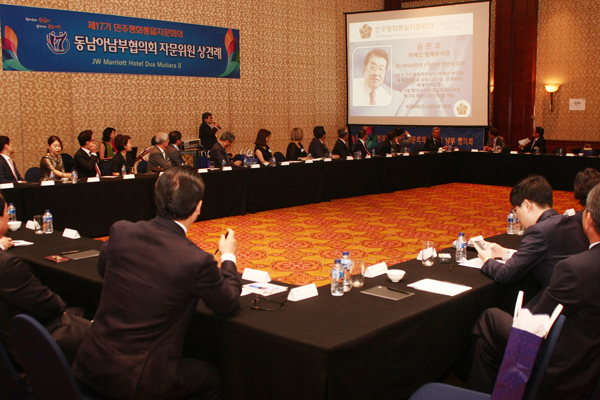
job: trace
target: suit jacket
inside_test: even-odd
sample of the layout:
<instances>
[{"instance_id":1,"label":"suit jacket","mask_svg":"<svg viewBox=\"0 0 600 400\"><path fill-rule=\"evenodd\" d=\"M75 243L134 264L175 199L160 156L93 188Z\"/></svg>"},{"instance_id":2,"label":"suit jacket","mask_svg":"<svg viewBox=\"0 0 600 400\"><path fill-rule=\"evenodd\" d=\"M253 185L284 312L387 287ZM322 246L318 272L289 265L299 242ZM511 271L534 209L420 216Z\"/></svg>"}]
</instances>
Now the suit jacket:
<instances>
[{"instance_id":1,"label":"suit jacket","mask_svg":"<svg viewBox=\"0 0 600 400\"><path fill-rule=\"evenodd\" d=\"M438 151L438 149L444 146L442 139L439 137L435 140L432 135L426 139L426 140L423 151Z\"/></svg>"},{"instance_id":2,"label":"suit jacket","mask_svg":"<svg viewBox=\"0 0 600 400\"><path fill-rule=\"evenodd\" d=\"M74 154L74 161L75 167L78 173L79 178L83 178L96 177L97 175L96 167L98 159L97 155L89 155L81 148Z\"/></svg>"},{"instance_id":3,"label":"suit jacket","mask_svg":"<svg viewBox=\"0 0 600 400\"><path fill-rule=\"evenodd\" d=\"M540 151L540 154L544 154L547 153L546 142L545 138L543 137L539 137L536 142L536 139L532 137L533 138L530 138L531 142L526 145L523 150L523 152L533 152L534 147L538 147ZM535 145L534 143L535 140Z\"/></svg>"},{"instance_id":4,"label":"suit jacket","mask_svg":"<svg viewBox=\"0 0 600 400\"><path fill-rule=\"evenodd\" d=\"M215 167L220 168L223 164L223 160L225 160L225 166L231 166L232 162L227 153L226 150L218 140L213 146L210 151L210 161L213 161L215 163Z\"/></svg>"},{"instance_id":5,"label":"suit jacket","mask_svg":"<svg viewBox=\"0 0 600 400\"><path fill-rule=\"evenodd\" d=\"M327 147L324 143L321 142L321 140L315 137L316 138L313 138L309 146L309 152L313 157L314 158L322 158L326 156L326 155L329 151Z\"/></svg>"},{"instance_id":6,"label":"suit jacket","mask_svg":"<svg viewBox=\"0 0 600 400\"><path fill-rule=\"evenodd\" d=\"M349 147L348 146L342 139L338 139L335 144L332 153L334 155L339 155L341 159L346 159L347 156L352 156L352 152L351 152Z\"/></svg>"},{"instance_id":7,"label":"suit jacket","mask_svg":"<svg viewBox=\"0 0 600 400\"><path fill-rule=\"evenodd\" d=\"M496 146L500 146L502 149L504 146L504 138L500 136L497 136L496 139ZM492 147L493 149L494 145L493 138L491 137L489 137L486 147Z\"/></svg>"},{"instance_id":8,"label":"suit jacket","mask_svg":"<svg viewBox=\"0 0 600 400\"><path fill-rule=\"evenodd\" d=\"M170 163L165 159L166 155L166 151L164 157L161 150L157 146L153 146L155 147L150 151L148 161L148 171L153 172L157 172L168 169L171 167Z\"/></svg>"},{"instance_id":9,"label":"suit jacket","mask_svg":"<svg viewBox=\"0 0 600 400\"><path fill-rule=\"evenodd\" d=\"M90 322L78 317L63 313L67 307L61 298L41 283L32 273L28 265L21 258L11 255L9 251L0 251L0 338L10 356L15 360L14 347L11 326L11 319L18 314L25 313L37 319L52 335L70 361L74 359L78 347L89 328Z\"/></svg>"},{"instance_id":10,"label":"suit jacket","mask_svg":"<svg viewBox=\"0 0 600 400\"><path fill-rule=\"evenodd\" d=\"M200 298L211 309L219 314L229 314L238 309L241 283L235 264L231 261L223 261L220 269L214 257L187 239L184 230L172 220L158 216L152 220L134 223L126 221L117 222L111 228L109 240L102 245L97 267L104 280L101 300L89 334L80 346L73 368L76 378L109 397L132 399L181 399L193 392L204 379L205 370L202 362L182 357L185 337Z\"/></svg>"},{"instance_id":11,"label":"suit jacket","mask_svg":"<svg viewBox=\"0 0 600 400\"><path fill-rule=\"evenodd\" d=\"M165 152L166 152L167 159L170 160L172 166L180 166L185 165L185 163L180 153L179 149L174 146L176 145L171 144L170 143Z\"/></svg>"},{"instance_id":12,"label":"suit jacket","mask_svg":"<svg viewBox=\"0 0 600 400\"><path fill-rule=\"evenodd\" d=\"M525 230L521 243L517 252L503 264L490 258L483 266L481 271L496 281L503 284L511 284L523 279L531 273L541 285L543 290L549 285L555 265L560 261L572 255L580 253L586 250L587 238L578 222L574 219L563 215L559 215L555 210L551 209L544 212L540 217L537 222ZM534 304L541 297L541 292L529 304Z\"/></svg>"},{"instance_id":13,"label":"suit jacket","mask_svg":"<svg viewBox=\"0 0 600 400\"><path fill-rule=\"evenodd\" d=\"M216 134L218 130L216 127L212 128L207 123L203 122L199 129L199 138L204 149L207 151L211 149L217 141Z\"/></svg>"},{"instance_id":14,"label":"suit jacket","mask_svg":"<svg viewBox=\"0 0 600 400\"><path fill-rule=\"evenodd\" d=\"M396 144L392 144L387 138L381 145L379 149L379 153L382 154L390 154L392 149L392 147L396 149L397 148Z\"/></svg>"},{"instance_id":15,"label":"suit jacket","mask_svg":"<svg viewBox=\"0 0 600 400\"><path fill-rule=\"evenodd\" d=\"M353 149L353 153L360 152L361 154L361 158L363 159L369 154L366 148L363 144L360 139L358 139L355 144Z\"/></svg>"},{"instance_id":16,"label":"suit jacket","mask_svg":"<svg viewBox=\"0 0 600 400\"><path fill-rule=\"evenodd\" d=\"M15 182L23 180L23 179L19 173L15 162L14 166L17 176L16 180L9 165L5 158L2 156L0 156L0 183L6 183Z\"/></svg>"}]
</instances>

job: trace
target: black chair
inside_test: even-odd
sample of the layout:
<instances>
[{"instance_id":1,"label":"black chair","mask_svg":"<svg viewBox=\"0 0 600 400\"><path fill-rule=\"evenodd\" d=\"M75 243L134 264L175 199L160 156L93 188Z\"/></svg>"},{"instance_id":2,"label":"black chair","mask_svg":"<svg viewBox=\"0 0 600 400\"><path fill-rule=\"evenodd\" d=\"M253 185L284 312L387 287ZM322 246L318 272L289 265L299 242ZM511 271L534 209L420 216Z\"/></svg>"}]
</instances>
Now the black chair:
<instances>
[{"instance_id":1,"label":"black chair","mask_svg":"<svg viewBox=\"0 0 600 400\"><path fill-rule=\"evenodd\" d=\"M148 162L144 160L142 160L138 163L137 168L137 172L140 173L146 173L147 171Z\"/></svg>"},{"instance_id":2,"label":"black chair","mask_svg":"<svg viewBox=\"0 0 600 400\"><path fill-rule=\"evenodd\" d=\"M72 171L72 170L74 167L74 160L72 156L66 153L61 153L61 155L63 162L64 167L66 172Z\"/></svg>"},{"instance_id":3,"label":"black chair","mask_svg":"<svg viewBox=\"0 0 600 400\"><path fill-rule=\"evenodd\" d=\"M286 159L282 152L275 152L274 155L276 162L280 163L286 161Z\"/></svg>"},{"instance_id":4,"label":"black chair","mask_svg":"<svg viewBox=\"0 0 600 400\"><path fill-rule=\"evenodd\" d=\"M525 400L533 400L539 390L542 380L558 339L562 330L565 319L565 315L560 315L554 323L546 340L542 345L540 353L537 356L530 378L527 384L523 398ZM441 383L429 383L424 385L420 388L411 396L409 400L487 400L491 399L491 395Z\"/></svg>"},{"instance_id":5,"label":"black chair","mask_svg":"<svg viewBox=\"0 0 600 400\"><path fill-rule=\"evenodd\" d=\"M511 150L512 152L512 147L508 146L506 146L502 148L501 153L504 154L510 154Z\"/></svg>"},{"instance_id":6,"label":"black chair","mask_svg":"<svg viewBox=\"0 0 600 400\"><path fill-rule=\"evenodd\" d=\"M99 163L99 167L101 174L101 176L111 176L112 174L112 166L110 160L106 160L108 161L103 161Z\"/></svg>"},{"instance_id":7,"label":"black chair","mask_svg":"<svg viewBox=\"0 0 600 400\"><path fill-rule=\"evenodd\" d=\"M0 399L13 400L33 400L33 396L30 388L19 379L18 374L13 365L1 342L0 343Z\"/></svg>"},{"instance_id":8,"label":"black chair","mask_svg":"<svg viewBox=\"0 0 600 400\"><path fill-rule=\"evenodd\" d=\"M24 314L19 314L13 318L12 323L16 350L23 364L36 400L84 400L88 399L107 400L108 398L75 381L69 365L63 353L47 330L33 318ZM82 394L81 386L86 394Z\"/></svg>"},{"instance_id":9,"label":"black chair","mask_svg":"<svg viewBox=\"0 0 600 400\"><path fill-rule=\"evenodd\" d=\"M28 182L39 182L40 180L40 168L38 167L30 167L26 172L25 176L25 180Z\"/></svg>"},{"instance_id":10,"label":"black chair","mask_svg":"<svg viewBox=\"0 0 600 400\"><path fill-rule=\"evenodd\" d=\"M560 154L562 150L562 154L566 154L566 149L562 147L556 147L552 152L553 155L560 155Z\"/></svg>"}]
</instances>

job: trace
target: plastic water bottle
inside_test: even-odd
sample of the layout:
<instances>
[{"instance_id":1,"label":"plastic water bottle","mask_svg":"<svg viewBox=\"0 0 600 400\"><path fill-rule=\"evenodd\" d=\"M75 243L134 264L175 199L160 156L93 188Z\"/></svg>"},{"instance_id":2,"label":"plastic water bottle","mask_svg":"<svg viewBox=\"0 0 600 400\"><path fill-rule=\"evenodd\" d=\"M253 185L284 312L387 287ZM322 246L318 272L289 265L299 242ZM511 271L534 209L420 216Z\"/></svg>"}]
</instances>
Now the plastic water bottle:
<instances>
[{"instance_id":1,"label":"plastic water bottle","mask_svg":"<svg viewBox=\"0 0 600 400\"><path fill-rule=\"evenodd\" d=\"M334 296L342 296L344 293L344 273L340 259L336 259L331 271L331 294Z\"/></svg>"},{"instance_id":2,"label":"plastic water bottle","mask_svg":"<svg viewBox=\"0 0 600 400\"><path fill-rule=\"evenodd\" d=\"M76 184L78 179L78 174L76 169L74 168L72 171L71 175L72 177L72 184Z\"/></svg>"},{"instance_id":3,"label":"plastic water bottle","mask_svg":"<svg viewBox=\"0 0 600 400\"><path fill-rule=\"evenodd\" d=\"M55 180L55 175L53 171L53 170L50 171L49 180L51 181Z\"/></svg>"},{"instance_id":4,"label":"plastic water bottle","mask_svg":"<svg viewBox=\"0 0 600 400\"><path fill-rule=\"evenodd\" d=\"M9 205L7 209L9 219L9 223L11 221L15 221L17 220L16 215L16 209L13 203L9 203Z\"/></svg>"},{"instance_id":5,"label":"plastic water bottle","mask_svg":"<svg viewBox=\"0 0 600 400\"><path fill-rule=\"evenodd\" d=\"M226 165L226 159L222 159L221 164L221 168L223 169Z\"/></svg>"},{"instance_id":6,"label":"plastic water bottle","mask_svg":"<svg viewBox=\"0 0 600 400\"><path fill-rule=\"evenodd\" d=\"M459 263L467 261L467 242L465 238L464 233L460 232L458 238L455 243L456 250L456 254L455 257L457 263Z\"/></svg>"},{"instance_id":7,"label":"plastic water bottle","mask_svg":"<svg viewBox=\"0 0 600 400\"><path fill-rule=\"evenodd\" d=\"M348 251L344 251L342 256L341 263L344 271L343 282L343 288L344 292L348 292L352 289L351 282L352 261L350 258Z\"/></svg>"},{"instance_id":8,"label":"plastic water bottle","mask_svg":"<svg viewBox=\"0 0 600 400\"><path fill-rule=\"evenodd\" d=\"M121 168L121 176L123 176L127 174L127 170L125 164L123 164Z\"/></svg>"},{"instance_id":9,"label":"plastic water bottle","mask_svg":"<svg viewBox=\"0 0 600 400\"><path fill-rule=\"evenodd\" d=\"M43 216L43 232L47 234L49 234L53 233L53 217L49 210L46 210Z\"/></svg>"},{"instance_id":10,"label":"plastic water bottle","mask_svg":"<svg viewBox=\"0 0 600 400\"><path fill-rule=\"evenodd\" d=\"M515 233L514 230L515 221L517 217L513 210L511 210L507 218L507 234L509 234L511 235Z\"/></svg>"}]
</instances>

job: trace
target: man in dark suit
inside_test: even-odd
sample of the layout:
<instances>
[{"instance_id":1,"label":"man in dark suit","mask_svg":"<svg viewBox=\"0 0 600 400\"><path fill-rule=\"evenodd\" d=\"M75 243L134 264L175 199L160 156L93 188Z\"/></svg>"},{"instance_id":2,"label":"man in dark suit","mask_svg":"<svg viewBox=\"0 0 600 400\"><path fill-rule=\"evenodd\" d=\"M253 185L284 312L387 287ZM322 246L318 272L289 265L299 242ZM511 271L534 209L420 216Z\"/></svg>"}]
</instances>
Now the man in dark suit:
<instances>
[{"instance_id":1,"label":"man in dark suit","mask_svg":"<svg viewBox=\"0 0 600 400\"><path fill-rule=\"evenodd\" d=\"M153 172L162 172L172 167L171 162L167 155L166 151L169 145L168 135L165 133L160 133L155 136L155 142L156 144L149 154L148 163L148 171Z\"/></svg>"},{"instance_id":2,"label":"man in dark suit","mask_svg":"<svg viewBox=\"0 0 600 400\"><path fill-rule=\"evenodd\" d=\"M395 131L389 131L386 140L384 140L379 149L378 153L383 155L392 153L392 149L396 150L397 146L397 137Z\"/></svg>"},{"instance_id":3,"label":"man in dark suit","mask_svg":"<svg viewBox=\"0 0 600 400\"><path fill-rule=\"evenodd\" d=\"M309 145L309 154L314 158L323 158L329 155L329 151L327 147L324 142L326 138L326 133L323 126L316 126L313 130L314 137Z\"/></svg>"},{"instance_id":4,"label":"man in dark suit","mask_svg":"<svg viewBox=\"0 0 600 400\"><path fill-rule=\"evenodd\" d=\"M532 141L525 146L520 146L523 152L535 152L535 149L538 148L541 155L547 153L546 142L544 135L544 128L540 127L536 127L530 140Z\"/></svg>"},{"instance_id":5,"label":"man in dark suit","mask_svg":"<svg viewBox=\"0 0 600 400\"><path fill-rule=\"evenodd\" d=\"M199 137L204 150L208 151L213 147L217 140L216 136L216 132L221 129L218 123L213 123L213 118L212 113L206 112L202 114L202 123L199 129Z\"/></svg>"},{"instance_id":6,"label":"man in dark suit","mask_svg":"<svg viewBox=\"0 0 600 400\"><path fill-rule=\"evenodd\" d=\"M179 146L181 146L182 138L182 134L178 131L173 131L169 133L169 145L166 150L166 155L168 160L170 160L172 166L181 166L185 164L181 155L179 151Z\"/></svg>"},{"instance_id":7,"label":"man in dark suit","mask_svg":"<svg viewBox=\"0 0 600 400\"><path fill-rule=\"evenodd\" d=\"M92 130L83 130L78 136L78 141L81 147L74 155L74 162L79 178L86 178L100 176L100 171L97 164L98 158L96 152L96 145L94 141Z\"/></svg>"},{"instance_id":8,"label":"man in dark suit","mask_svg":"<svg viewBox=\"0 0 600 400\"><path fill-rule=\"evenodd\" d=\"M487 145L482 149L485 151L493 151L495 147L500 147L501 150L504 146L504 138L500 136L499 137L498 130L495 128L491 128L489 131L489 137Z\"/></svg>"},{"instance_id":9,"label":"man in dark suit","mask_svg":"<svg viewBox=\"0 0 600 400\"><path fill-rule=\"evenodd\" d=\"M343 128L338 130L338 135L339 137L334 146L332 153L332 158L340 158L345 160L347 157L352 155L349 147L348 146L348 142L349 134L347 130Z\"/></svg>"},{"instance_id":10,"label":"man in dark suit","mask_svg":"<svg viewBox=\"0 0 600 400\"><path fill-rule=\"evenodd\" d=\"M215 163L215 167L228 166L241 166L242 162L243 161L239 160L233 161L228 155L227 151L230 147L235 139L235 135L230 132L224 132L219 139L212 148L210 154L210 160Z\"/></svg>"},{"instance_id":11,"label":"man in dark suit","mask_svg":"<svg viewBox=\"0 0 600 400\"><path fill-rule=\"evenodd\" d=\"M407 147L413 144L413 139L409 132L405 130L405 129L401 127L397 127L395 130L396 135L397 139L397 145L396 149L398 153L400 153L404 152Z\"/></svg>"},{"instance_id":12,"label":"man in dark suit","mask_svg":"<svg viewBox=\"0 0 600 400\"><path fill-rule=\"evenodd\" d=\"M185 337L200 299L217 314L230 314L238 310L241 282L235 265L237 246L233 231L229 229L228 236L222 235L218 247L221 254L221 268L213 255L202 250L186 237L186 231L200 213L205 186L200 175L190 166L167 169L158 179L155 188L155 203L158 216L150 221L133 222L119 221L112 226L109 240L103 244L97 265L98 271L104 280L101 300L89 334L80 346L73 368L76 378L100 392L113 398L146 400L196 398L211 399L219 397L219 380L216 368L206 362L184 358L182 354Z\"/></svg>"},{"instance_id":13,"label":"man in dark suit","mask_svg":"<svg viewBox=\"0 0 600 400\"><path fill-rule=\"evenodd\" d=\"M14 149L10 142L10 138L6 136L0 136L0 155L1 153L0 162L0 183L6 183L22 181L23 179L19 173L15 163L14 162L11 157L14 152Z\"/></svg>"},{"instance_id":14,"label":"man in dark suit","mask_svg":"<svg viewBox=\"0 0 600 400\"><path fill-rule=\"evenodd\" d=\"M41 283L32 273L29 266L19 257L11 255L10 251L0 251L0 339L14 362L15 356L11 325L11 318L21 313L27 314L39 320L55 339L69 361L73 361L80 343L89 329L90 321L81 318L84 309L68 309L61 298ZM0 237L8 231L8 214L5 200L0 194Z\"/></svg>"},{"instance_id":15,"label":"man in dark suit","mask_svg":"<svg viewBox=\"0 0 600 400\"><path fill-rule=\"evenodd\" d=\"M353 151L354 154L360 151L361 157L363 159L370 155L369 151L367 149L366 145L366 141L367 135L366 130L362 129L360 129L357 134L357 140L354 146Z\"/></svg>"},{"instance_id":16,"label":"man in dark suit","mask_svg":"<svg viewBox=\"0 0 600 400\"><path fill-rule=\"evenodd\" d=\"M493 257L505 257L506 249L496 243L486 243L486 251L476 246L475 247L484 263L481 272L502 284L510 284L520 281L531 274L540 284L543 291L548 286L555 266L558 262L585 250L587 240L581 227L575 219L559 214L551 208L553 204L552 189L547 180L541 176L531 175L518 183L512 190L510 196L510 201L518 218L526 228L519 249L504 263L497 261ZM535 304L541 295L541 291L529 304Z\"/></svg>"},{"instance_id":17,"label":"man in dark suit","mask_svg":"<svg viewBox=\"0 0 600 400\"><path fill-rule=\"evenodd\" d=\"M431 136L427 138L424 147L423 151L439 151L440 148L446 150L448 146L444 146L442 140L439 136L441 131L439 127L433 127Z\"/></svg>"},{"instance_id":18,"label":"man in dark suit","mask_svg":"<svg viewBox=\"0 0 600 400\"><path fill-rule=\"evenodd\" d=\"M584 230L591 244L588 250L561 261L556 265L550 283L536 305L530 309L533 314L551 314L558 303L564 306L562 313L566 316L566 320L545 374L537 397L541 399L580 399L584 395L589 395L593 385L600 372L600 292L600 270L597 265L600 258L600 186L596 185L589 194L583 217ZM474 329L475 351L468 386L473 389L490 393L493 388L509 335L513 319L511 315L497 309L489 309L480 318Z\"/></svg>"}]
</instances>

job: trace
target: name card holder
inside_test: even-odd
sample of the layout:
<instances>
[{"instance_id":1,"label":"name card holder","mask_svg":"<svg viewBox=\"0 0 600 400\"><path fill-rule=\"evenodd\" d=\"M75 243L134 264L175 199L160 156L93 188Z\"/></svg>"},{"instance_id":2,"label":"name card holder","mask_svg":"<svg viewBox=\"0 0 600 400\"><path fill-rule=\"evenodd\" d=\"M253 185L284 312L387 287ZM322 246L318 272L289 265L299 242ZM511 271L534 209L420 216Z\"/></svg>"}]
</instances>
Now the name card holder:
<instances>
[{"instance_id":1,"label":"name card holder","mask_svg":"<svg viewBox=\"0 0 600 400\"><path fill-rule=\"evenodd\" d=\"M354 160L353 156L348 156L347 155L346 160Z\"/></svg>"},{"instance_id":2,"label":"name card holder","mask_svg":"<svg viewBox=\"0 0 600 400\"><path fill-rule=\"evenodd\" d=\"M87 181L88 183L95 182L100 182L100 178L98 177L88 177Z\"/></svg>"},{"instance_id":3,"label":"name card holder","mask_svg":"<svg viewBox=\"0 0 600 400\"><path fill-rule=\"evenodd\" d=\"M403 153L403 156L410 156L410 153Z\"/></svg>"},{"instance_id":4,"label":"name card holder","mask_svg":"<svg viewBox=\"0 0 600 400\"><path fill-rule=\"evenodd\" d=\"M79 239L80 237L80 235L77 230L66 228L65 229L62 236L66 238L75 239Z\"/></svg>"},{"instance_id":5,"label":"name card holder","mask_svg":"<svg viewBox=\"0 0 600 400\"><path fill-rule=\"evenodd\" d=\"M478 152L480 151L477 149L471 149L471 152L475 152L473 153Z\"/></svg>"},{"instance_id":6,"label":"name card holder","mask_svg":"<svg viewBox=\"0 0 600 400\"><path fill-rule=\"evenodd\" d=\"M392 156L392 154L391 153L387 153L386 156L386 158L391 158Z\"/></svg>"},{"instance_id":7,"label":"name card holder","mask_svg":"<svg viewBox=\"0 0 600 400\"><path fill-rule=\"evenodd\" d=\"M50 181L41 181L41 186L55 186L55 182L52 180Z\"/></svg>"},{"instance_id":8,"label":"name card holder","mask_svg":"<svg viewBox=\"0 0 600 400\"><path fill-rule=\"evenodd\" d=\"M198 168L198 173L208 173L208 169L206 168L200 168L199 170Z\"/></svg>"},{"instance_id":9,"label":"name card holder","mask_svg":"<svg viewBox=\"0 0 600 400\"><path fill-rule=\"evenodd\" d=\"M421 151L417 154L419 155L423 155L426 153L423 151Z\"/></svg>"},{"instance_id":10,"label":"name card holder","mask_svg":"<svg viewBox=\"0 0 600 400\"><path fill-rule=\"evenodd\" d=\"M232 167L230 166L224 166L223 168L222 166L222 171L231 171L232 169Z\"/></svg>"},{"instance_id":11,"label":"name card holder","mask_svg":"<svg viewBox=\"0 0 600 400\"><path fill-rule=\"evenodd\" d=\"M5 184L0 184L0 189L10 189L14 188L14 184L12 183L3 183Z\"/></svg>"},{"instance_id":12,"label":"name card holder","mask_svg":"<svg viewBox=\"0 0 600 400\"><path fill-rule=\"evenodd\" d=\"M380 262L382 263L375 264L367 268L364 276L368 278L373 278L387 273L388 270L387 266L385 262Z\"/></svg>"},{"instance_id":13,"label":"name card holder","mask_svg":"<svg viewBox=\"0 0 600 400\"><path fill-rule=\"evenodd\" d=\"M316 285L313 283L307 285L291 289L288 295L287 300L292 301L299 301L318 296L318 291Z\"/></svg>"},{"instance_id":14,"label":"name card holder","mask_svg":"<svg viewBox=\"0 0 600 400\"><path fill-rule=\"evenodd\" d=\"M289 162L288 161L284 161L283 163L282 161L280 165L283 166L289 166Z\"/></svg>"},{"instance_id":15,"label":"name card holder","mask_svg":"<svg viewBox=\"0 0 600 400\"><path fill-rule=\"evenodd\" d=\"M126 174L121 177L124 179L135 179L135 175L133 174Z\"/></svg>"},{"instance_id":16,"label":"name card holder","mask_svg":"<svg viewBox=\"0 0 600 400\"><path fill-rule=\"evenodd\" d=\"M258 164L252 164L251 167L251 169L255 169L260 168L260 165Z\"/></svg>"},{"instance_id":17,"label":"name card holder","mask_svg":"<svg viewBox=\"0 0 600 400\"><path fill-rule=\"evenodd\" d=\"M324 158L323 161L326 162L330 162L333 160L330 158Z\"/></svg>"},{"instance_id":18,"label":"name card holder","mask_svg":"<svg viewBox=\"0 0 600 400\"><path fill-rule=\"evenodd\" d=\"M243 279L260 283L264 283L272 281L271 280L269 273L266 271L262 271L254 269L248 268L246 268L243 273L242 278Z\"/></svg>"},{"instance_id":19,"label":"name card holder","mask_svg":"<svg viewBox=\"0 0 600 400\"><path fill-rule=\"evenodd\" d=\"M518 154L518 151L511 151L510 154Z\"/></svg>"},{"instance_id":20,"label":"name card holder","mask_svg":"<svg viewBox=\"0 0 600 400\"><path fill-rule=\"evenodd\" d=\"M307 160L306 159L305 164L312 164L313 162L312 158L311 160Z\"/></svg>"}]
</instances>

